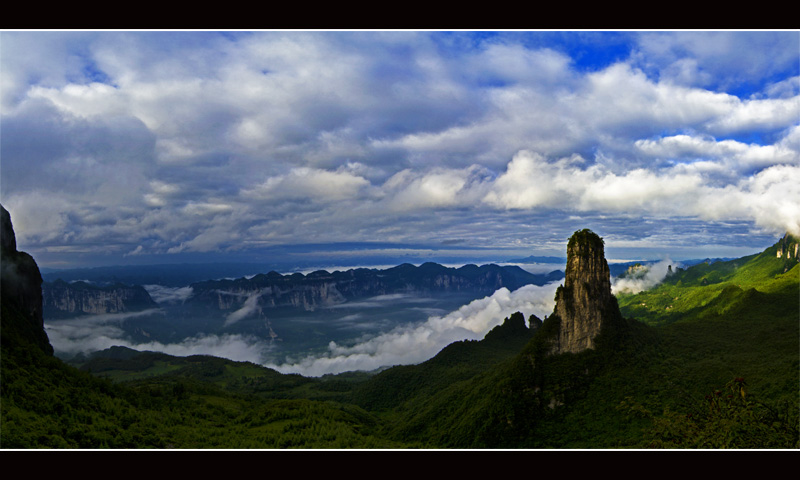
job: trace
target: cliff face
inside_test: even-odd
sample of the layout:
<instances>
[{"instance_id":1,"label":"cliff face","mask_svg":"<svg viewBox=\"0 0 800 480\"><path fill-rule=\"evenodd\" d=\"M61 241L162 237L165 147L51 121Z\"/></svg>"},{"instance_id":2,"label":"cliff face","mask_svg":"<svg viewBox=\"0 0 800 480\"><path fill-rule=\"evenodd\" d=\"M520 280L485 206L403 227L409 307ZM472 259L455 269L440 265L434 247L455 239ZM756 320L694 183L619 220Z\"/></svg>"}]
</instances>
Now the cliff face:
<instances>
[{"instance_id":1,"label":"cliff face","mask_svg":"<svg viewBox=\"0 0 800 480\"><path fill-rule=\"evenodd\" d=\"M0 254L0 262L2 266L2 275L0 279L0 291L2 295L2 315L0 328L4 347L13 342L27 341L36 345L48 354L53 354L53 349L44 329L42 303L42 278L35 260L27 253L17 251L15 235L9 212L0 204L0 235L2 250Z\"/></svg>"},{"instance_id":2,"label":"cliff face","mask_svg":"<svg viewBox=\"0 0 800 480\"><path fill-rule=\"evenodd\" d=\"M799 241L788 233L786 233L782 239L777 242L777 252L776 254L777 258L784 258L788 260L793 259L797 259L800 247Z\"/></svg>"},{"instance_id":3,"label":"cliff face","mask_svg":"<svg viewBox=\"0 0 800 480\"><path fill-rule=\"evenodd\" d=\"M129 286L120 284L104 287L95 286L82 282L69 283L58 280L52 283L44 282L42 289L44 315L50 318L55 318L74 315L116 313L138 311L159 306L142 286Z\"/></svg>"},{"instance_id":4,"label":"cliff face","mask_svg":"<svg viewBox=\"0 0 800 480\"><path fill-rule=\"evenodd\" d=\"M609 268L604 256L604 244L601 238L589 230L576 231L569 241L567 251L567 263L564 283L556 292L556 304L553 315L560 320L560 328L558 337L554 339L551 350L552 354L568 352L576 353L595 346L595 338L605 324L621 318L616 298L612 295Z\"/></svg>"},{"instance_id":5,"label":"cliff face","mask_svg":"<svg viewBox=\"0 0 800 480\"><path fill-rule=\"evenodd\" d=\"M266 308L288 306L309 310L374 296L401 293L424 295L453 292L488 295L502 287L512 290L531 283L542 284L549 282L553 275L534 275L516 267L502 267L495 265L468 265L455 269L432 263L426 263L420 266L405 264L384 270L363 269L329 272L322 270L303 275L299 273L284 275L273 272L257 275L250 279L222 280L192 283L194 294L186 303L221 310L240 309L246 300L256 294L259 306Z\"/></svg>"}]
</instances>

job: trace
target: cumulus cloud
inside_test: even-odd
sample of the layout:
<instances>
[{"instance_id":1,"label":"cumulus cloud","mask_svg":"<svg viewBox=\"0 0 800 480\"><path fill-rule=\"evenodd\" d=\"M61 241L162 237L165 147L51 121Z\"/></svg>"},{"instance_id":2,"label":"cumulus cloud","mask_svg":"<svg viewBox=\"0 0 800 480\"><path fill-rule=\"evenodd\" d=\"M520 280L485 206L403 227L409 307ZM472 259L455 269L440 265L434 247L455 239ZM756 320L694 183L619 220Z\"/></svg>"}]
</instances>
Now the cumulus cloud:
<instances>
[{"instance_id":1,"label":"cumulus cloud","mask_svg":"<svg viewBox=\"0 0 800 480\"><path fill-rule=\"evenodd\" d=\"M577 211L621 212L669 216L693 215L707 220L750 219L760 226L778 231L798 232L798 203L800 199L800 191L794 179L800 171L800 165L774 164L750 176L741 177L733 183L723 183L719 185L700 170L691 170L678 166L658 171L634 169L619 175L598 164L583 169L579 160L565 159L549 162L541 156L530 152L521 152L509 163L508 170L496 179L484 201L498 208L511 209L531 209L537 207L546 207ZM789 155L794 163L798 157Z\"/></svg>"},{"instance_id":2,"label":"cumulus cloud","mask_svg":"<svg viewBox=\"0 0 800 480\"><path fill-rule=\"evenodd\" d=\"M526 317L532 314L542 318L553 311L555 291L558 283L552 283L544 286L528 285L512 292L504 288L487 297L476 300L444 316L431 316L423 323L399 326L390 331L349 346L330 342L328 354L317 356L311 356L281 365L268 365L283 373L300 373L309 377L354 370L371 370L385 366L419 363L428 359L453 341L481 339L492 328L502 323L503 319L520 310Z\"/></svg>"},{"instance_id":3,"label":"cumulus cloud","mask_svg":"<svg viewBox=\"0 0 800 480\"><path fill-rule=\"evenodd\" d=\"M245 189L242 193L245 197L255 198L259 200L285 200L309 198L327 201L333 201L356 197L362 189L370 185L369 181L362 177L349 171L347 167L342 167L334 171L306 167L292 168L288 174L271 177L262 183L253 187Z\"/></svg>"},{"instance_id":4,"label":"cumulus cloud","mask_svg":"<svg viewBox=\"0 0 800 480\"><path fill-rule=\"evenodd\" d=\"M381 187L382 195L389 209L395 210L435 209L474 204L485 182L487 173L477 165L462 169L435 168L421 172L408 169L400 171L387 180Z\"/></svg>"}]
</instances>

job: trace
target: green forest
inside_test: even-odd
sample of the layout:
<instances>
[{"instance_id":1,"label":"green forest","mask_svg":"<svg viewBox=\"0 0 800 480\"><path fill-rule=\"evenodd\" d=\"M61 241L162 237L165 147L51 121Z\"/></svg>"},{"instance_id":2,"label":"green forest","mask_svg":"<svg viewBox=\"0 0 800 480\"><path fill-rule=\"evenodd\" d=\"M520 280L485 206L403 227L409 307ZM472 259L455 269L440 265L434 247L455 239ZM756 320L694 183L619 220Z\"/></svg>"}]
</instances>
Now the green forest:
<instances>
[{"instance_id":1,"label":"green forest","mask_svg":"<svg viewBox=\"0 0 800 480\"><path fill-rule=\"evenodd\" d=\"M796 257L777 256L778 244L757 255L729 261L703 263L672 272L661 284L645 292L616 296L625 322L601 332L595 348L574 354L547 355L545 346L555 324L520 312L510 316L481 340L455 342L422 364L391 367L378 373L353 372L316 378L282 374L259 365L206 356L177 357L116 347L69 364L55 357L27 330L29 311L3 296L0 379L0 449L551 449L723 449L795 449L800 447L800 321L800 272Z\"/></svg>"}]
</instances>

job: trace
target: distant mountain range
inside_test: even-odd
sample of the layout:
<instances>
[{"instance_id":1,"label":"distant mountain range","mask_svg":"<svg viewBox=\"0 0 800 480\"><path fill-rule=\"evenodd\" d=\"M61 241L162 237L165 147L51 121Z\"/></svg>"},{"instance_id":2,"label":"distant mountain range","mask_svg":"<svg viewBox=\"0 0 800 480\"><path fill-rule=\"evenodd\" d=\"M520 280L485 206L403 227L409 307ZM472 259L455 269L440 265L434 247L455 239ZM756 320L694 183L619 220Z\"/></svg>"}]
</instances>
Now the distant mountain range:
<instances>
[{"instance_id":1,"label":"distant mountain range","mask_svg":"<svg viewBox=\"0 0 800 480\"><path fill-rule=\"evenodd\" d=\"M308 311L318 307L334 305L362 298L401 293L424 295L453 292L473 294L477 297L489 295L504 287L512 291L529 284L543 285L563 278L563 272L557 270L546 274L532 274L516 266L500 266L493 264L478 266L473 264L452 268L429 262L418 266L404 264L383 270L361 268L344 271L331 272L320 270L305 275L298 273L284 275L274 272L233 280L213 280L191 284L194 293L186 302L212 309L228 310L242 307L247 300L256 296L258 306L268 308L282 306L302 307Z\"/></svg>"},{"instance_id":2,"label":"distant mountain range","mask_svg":"<svg viewBox=\"0 0 800 480\"><path fill-rule=\"evenodd\" d=\"M476 297L489 295L503 287L514 290L528 284L543 285L563 278L563 272L558 270L545 274L532 274L516 266L500 266L493 264L479 266L471 264L455 269L430 262L417 266L405 264L383 270L362 268L331 272L320 270L305 275L298 273L283 275L274 271L235 279L209 280L191 283L193 293L186 301L187 305L222 311L242 308L248 299L260 308L295 307L309 310L374 296L403 293L426 295L454 292L472 294ZM146 290L138 285L127 285L118 281L112 284L91 284L84 281L66 281L60 277L56 280L44 282L42 286L44 297L44 313L47 318L60 318L77 315L138 311L158 306ZM144 267L134 267L133 273L123 278L155 280L151 277L140 276ZM101 277L107 281L109 272L121 273L130 267L113 270L110 266ZM180 267L173 266L173 279L181 278ZM160 266L153 266L152 272L168 273ZM188 276L195 275L190 269Z\"/></svg>"}]
</instances>

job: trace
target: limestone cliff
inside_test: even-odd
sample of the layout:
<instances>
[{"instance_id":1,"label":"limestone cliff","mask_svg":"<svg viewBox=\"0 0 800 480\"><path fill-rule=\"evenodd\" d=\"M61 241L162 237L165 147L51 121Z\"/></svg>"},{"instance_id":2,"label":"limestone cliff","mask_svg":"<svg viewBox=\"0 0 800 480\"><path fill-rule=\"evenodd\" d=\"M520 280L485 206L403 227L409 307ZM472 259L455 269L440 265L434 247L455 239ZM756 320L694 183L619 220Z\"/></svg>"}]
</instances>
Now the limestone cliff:
<instances>
[{"instance_id":1,"label":"limestone cliff","mask_svg":"<svg viewBox=\"0 0 800 480\"><path fill-rule=\"evenodd\" d=\"M62 280L58 280L54 282L44 282L42 287L44 316L49 319L78 315L116 313L138 311L150 308L158 308L157 304L143 287L120 284L105 286L97 286L82 282L67 283Z\"/></svg>"},{"instance_id":2,"label":"limestone cliff","mask_svg":"<svg viewBox=\"0 0 800 480\"><path fill-rule=\"evenodd\" d=\"M800 248L800 244L797 239L788 233L776 243L776 254L777 258L784 258L788 260L797 259Z\"/></svg>"},{"instance_id":3,"label":"limestone cliff","mask_svg":"<svg viewBox=\"0 0 800 480\"><path fill-rule=\"evenodd\" d=\"M54 352L44 329L42 305L42 278L37 264L29 254L17 251L15 234L9 212L0 204L0 262L2 266L2 275L0 279L0 290L2 298L2 313L0 329L4 349L10 345L17 347L25 342L34 344L50 355Z\"/></svg>"},{"instance_id":4,"label":"limestone cliff","mask_svg":"<svg viewBox=\"0 0 800 480\"><path fill-rule=\"evenodd\" d=\"M595 347L595 339L606 323L617 321L622 318L616 299L612 294L609 268L604 256L604 242L598 235L587 229L573 233L568 243L567 252L567 262L564 284L558 288L556 295L556 305L552 316L556 318L560 324L557 337L552 340L550 352L554 354L568 352L575 353Z\"/></svg>"},{"instance_id":5,"label":"limestone cliff","mask_svg":"<svg viewBox=\"0 0 800 480\"><path fill-rule=\"evenodd\" d=\"M777 258L783 261L783 272L785 273L800 261L800 242L797 237L792 235L787 232L775 245L776 253Z\"/></svg>"}]
</instances>

